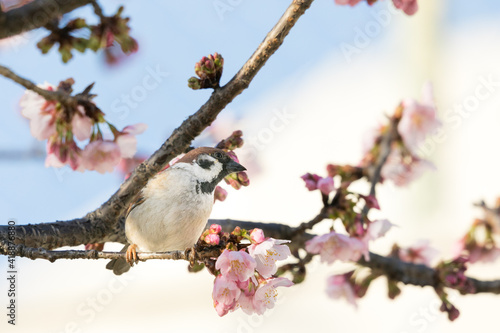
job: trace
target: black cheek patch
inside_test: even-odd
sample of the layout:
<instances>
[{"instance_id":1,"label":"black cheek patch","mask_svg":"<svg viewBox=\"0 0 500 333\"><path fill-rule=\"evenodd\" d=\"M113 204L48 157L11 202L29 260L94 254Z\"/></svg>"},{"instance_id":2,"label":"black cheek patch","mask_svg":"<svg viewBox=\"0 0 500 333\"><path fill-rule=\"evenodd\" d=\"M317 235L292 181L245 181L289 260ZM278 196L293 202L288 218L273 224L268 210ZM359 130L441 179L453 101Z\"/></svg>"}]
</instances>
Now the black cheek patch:
<instances>
[{"instance_id":1,"label":"black cheek patch","mask_svg":"<svg viewBox=\"0 0 500 333\"><path fill-rule=\"evenodd\" d=\"M199 160L198 159L198 164L201 168L209 170L212 165L214 165L214 162L209 160L203 159Z\"/></svg>"}]
</instances>

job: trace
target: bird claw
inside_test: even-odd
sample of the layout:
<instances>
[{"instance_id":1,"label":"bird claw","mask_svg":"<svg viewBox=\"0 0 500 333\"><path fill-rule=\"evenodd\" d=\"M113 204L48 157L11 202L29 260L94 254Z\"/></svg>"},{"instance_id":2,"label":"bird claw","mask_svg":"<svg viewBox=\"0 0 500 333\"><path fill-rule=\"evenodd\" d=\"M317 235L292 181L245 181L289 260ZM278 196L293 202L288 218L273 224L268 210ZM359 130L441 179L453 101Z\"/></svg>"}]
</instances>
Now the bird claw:
<instances>
[{"instance_id":1,"label":"bird claw","mask_svg":"<svg viewBox=\"0 0 500 333\"><path fill-rule=\"evenodd\" d=\"M191 267L193 267L195 264L195 257L196 251L194 247L190 247L192 248L187 248L184 253L185 253L186 258L189 262Z\"/></svg>"},{"instance_id":2,"label":"bird claw","mask_svg":"<svg viewBox=\"0 0 500 333\"><path fill-rule=\"evenodd\" d=\"M126 255L126 261L132 266L139 261L136 250L137 246L136 244L132 244L127 248Z\"/></svg>"}]
</instances>

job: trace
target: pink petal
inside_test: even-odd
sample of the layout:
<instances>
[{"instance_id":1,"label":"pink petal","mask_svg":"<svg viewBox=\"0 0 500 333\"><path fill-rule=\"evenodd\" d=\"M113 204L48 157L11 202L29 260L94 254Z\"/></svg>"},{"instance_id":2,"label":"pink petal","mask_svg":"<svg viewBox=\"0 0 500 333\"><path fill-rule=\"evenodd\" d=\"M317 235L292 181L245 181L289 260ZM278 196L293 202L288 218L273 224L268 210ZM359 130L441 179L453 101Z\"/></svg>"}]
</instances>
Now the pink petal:
<instances>
[{"instance_id":1,"label":"pink petal","mask_svg":"<svg viewBox=\"0 0 500 333\"><path fill-rule=\"evenodd\" d=\"M135 154L137 150L137 140L135 136L130 134L126 134L124 135L119 135L117 139L116 138L116 142L119 147L122 158L132 158Z\"/></svg>"},{"instance_id":2,"label":"pink petal","mask_svg":"<svg viewBox=\"0 0 500 333\"><path fill-rule=\"evenodd\" d=\"M136 124L127 126L121 131L128 134L137 135L141 134L147 129L148 125L144 123L138 123Z\"/></svg>"}]
</instances>

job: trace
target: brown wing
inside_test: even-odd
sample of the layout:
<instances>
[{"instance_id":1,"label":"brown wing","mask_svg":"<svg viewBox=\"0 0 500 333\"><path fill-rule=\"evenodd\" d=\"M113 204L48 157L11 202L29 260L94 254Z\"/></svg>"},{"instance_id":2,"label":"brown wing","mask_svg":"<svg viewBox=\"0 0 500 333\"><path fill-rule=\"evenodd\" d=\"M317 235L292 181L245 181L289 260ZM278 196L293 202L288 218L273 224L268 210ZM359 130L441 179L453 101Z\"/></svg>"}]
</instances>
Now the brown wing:
<instances>
[{"instance_id":1,"label":"brown wing","mask_svg":"<svg viewBox=\"0 0 500 333\"><path fill-rule=\"evenodd\" d=\"M145 199L143 195L142 194L142 190L136 197L135 199L130 205L127 210L125 215L125 219L126 219L132 210L143 203L144 203Z\"/></svg>"}]
</instances>

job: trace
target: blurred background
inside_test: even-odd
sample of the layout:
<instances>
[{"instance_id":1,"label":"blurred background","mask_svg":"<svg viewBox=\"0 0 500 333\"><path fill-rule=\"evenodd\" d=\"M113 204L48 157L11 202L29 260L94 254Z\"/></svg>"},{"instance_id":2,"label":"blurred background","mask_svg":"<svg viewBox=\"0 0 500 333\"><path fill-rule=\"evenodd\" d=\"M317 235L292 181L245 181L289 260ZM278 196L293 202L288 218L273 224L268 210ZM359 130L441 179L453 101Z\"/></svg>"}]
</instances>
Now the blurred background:
<instances>
[{"instance_id":1,"label":"blurred background","mask_svg":"<svg viewBox=\"0 0 500 333\"><path fill-rule=\"evenodd\" d=\"M438 112L444 124L444 138L429 141L423 153L438 168L403 189L388 183L378 187L381 210L373 217L384 217L399 226L374 243L373 251L386 255L395 241L405 247L425 237L440 251L440 258L449 258L454 245L481 211L471 204L482 199L492 204L500 193L500 161L496 145L500 140L500 1L420 1L420 10L411 18L394 9L391 1L382 0L370 7L363 3L353 8L335 5L333 0L315 2L243 94L233 101L196 144L211 144L240 128L246 140L241 162L248 167L251 185L238 191L230 190L226 202L216 204L211 217L298 224L314 217L322 205L317 193L308 193L299 177L307 171L325 175L326 163L359 163L364 133L389 115L404 97L419 98L422 85L428 80L434 83ZM42 260L16 259L19 269L17 326L7 325L5 315L0 322L1 332L192 332L353 331L373 330L394 333L435 332L467 332L496 325L500 298L493 295L461 296L451 291L451 300L462 312L453 324L438 309L440 305L432 289L407 286L395 301L388 300L385 279L376 280L356 309L341 300L330 300L325 293L327 276L347 270L349 265L324 265L315 260L310 265L305 283L280 291L279 304L263 316L248 316L239 310L219 319L212 306L213 277L205 271L189 275L186 262L147 261L119 278L104 268L105 261L62 260L52 263ZM75 54L70 62L63 65L55 49L43 56L35 45L48 32L37 30L0 44L0 64L35 82L55 84L72 76L75 80L75 92L95 81L96 102L118 128L138 122L148 123L148 131L138 137L139 153L147 156L157 149L176 127L206 101L211 91L192 91L186 86L195 62L208 53L219 52L225 57L223 84L241 67L289 5L289 1L121 1L109 0L102 3L106 15L112 15L122 3L131 19L132 35L139 41L139 52L108 66L102 53ZM0 137L0 225L13 218L20 224L47 222L80 217L97 207L116 191L124 176L118 172L104 175L93 172L81 173L44 167L44 144L31 137L27 120L20 116L18 103L24 88L0 77L1 124ZM473 264L468 275L484 279L500 278L499 262L489 265ZM156 89L144 90L143 79L152 72L160 73ZM90 5L69 14L67 18L84 17L95 21ZM0 304L7 305L7 280L0 274ZM106 244L105 250L120 250L120 244ZM0 271L6 271L6 257L0 257ZM328 230L327 222L313 230L319 233ZM487 96L475 97L477 89L488 92ZM359 191L368 191L368 184L357 186Z\"/></svg>"}]
</instances>

